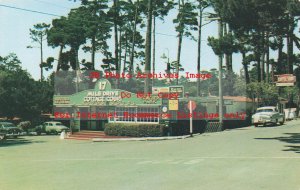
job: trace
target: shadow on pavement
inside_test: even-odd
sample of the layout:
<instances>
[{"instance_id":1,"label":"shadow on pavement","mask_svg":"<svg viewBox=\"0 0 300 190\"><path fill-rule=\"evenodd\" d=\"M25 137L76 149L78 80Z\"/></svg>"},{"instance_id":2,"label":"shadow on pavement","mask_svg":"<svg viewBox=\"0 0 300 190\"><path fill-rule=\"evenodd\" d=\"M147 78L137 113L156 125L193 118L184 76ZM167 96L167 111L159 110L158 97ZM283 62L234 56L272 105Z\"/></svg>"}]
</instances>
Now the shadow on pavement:
<instances>
[{"instance_id":1,"label":"shadow on pavement","mask_svg":"<svg viewBox=\"0 0 300 190\"><path fill-rule=\"evenodd\" d=\"M0 142L0 148L3 147L16 146L20 145L24 145L34 143L42 143L45 141L35 141L27 139L20 137L19 138L11 139L7 139L3 141Z\"/></svg>"},{"instance_id":2,"label":"shadow on pavement","mask_svg":"<svg viewBox=\"0 0 300 190\"><path fill-rule=\"evenodd\" d=\"M293 145L288 145L284 147L286 147L289 149L285 149L282 151L293 151L297 153L300 153L300 133L285 133L283 134L288 135L290 136L281 137L265 138L256 138L254 139L261 140L277 140L288 143L293 144L299 144L299 146Z\"/></svg>"}]
</instances>

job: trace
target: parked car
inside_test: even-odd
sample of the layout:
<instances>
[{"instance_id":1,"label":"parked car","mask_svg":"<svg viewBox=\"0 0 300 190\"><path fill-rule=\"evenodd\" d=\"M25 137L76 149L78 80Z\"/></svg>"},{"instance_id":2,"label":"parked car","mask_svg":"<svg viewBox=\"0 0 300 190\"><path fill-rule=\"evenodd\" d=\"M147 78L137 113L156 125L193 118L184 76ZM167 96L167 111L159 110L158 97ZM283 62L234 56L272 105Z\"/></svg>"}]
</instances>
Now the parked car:
<instances>
[{"instance_id":1,"label":"parked car","mask_svg":"<svg viewBox=\"0 0 300 190\"><path fill-rule=\"evenodd\" d=\"M22 130L17 127L12 123L8 122L0 122L0 133L4 133L5 134L4 138L6 138L11 137L16 138L21 135Z\"/></svg>"},{"instance_id":2,"label":"parked car","mask_svg":"<svg viewBox=\"0 0 300 190\"><path fill-rule=\"evenodd\" d=\"M52 134L57 134L62 132L63 131L69 131L69 128L65 126L60 122L50 121L52 122L44 122L43 124L36 127L36 131L39 136L41 133Z\"/></svg>"},{"instance_id":3,"label":"parked car","mask_svg":"<svg viewBox=\"0 0 300 190\"><path fill-rule=\"evenodd\" d=\"M258 108L256 112L252 117L252 125L253 123L256 128L258 125L262 125L266 126L268 124L272 124L276 125L279 121L280 125L284 125L283 124L285 120L284 114L278 112L277 108L273 106L268 106L266 107L262 107Z\"/></svg>"},{"instance_id":4,"label":"parked car","mask_svg":"<svg viewBox=\"0 0 300 190\"><path fill-rule=\"evenodd\" d=\"M6 133L2 132L0 132L0 141L5 140L5 137Z\"/></svg>"}]
</instances>

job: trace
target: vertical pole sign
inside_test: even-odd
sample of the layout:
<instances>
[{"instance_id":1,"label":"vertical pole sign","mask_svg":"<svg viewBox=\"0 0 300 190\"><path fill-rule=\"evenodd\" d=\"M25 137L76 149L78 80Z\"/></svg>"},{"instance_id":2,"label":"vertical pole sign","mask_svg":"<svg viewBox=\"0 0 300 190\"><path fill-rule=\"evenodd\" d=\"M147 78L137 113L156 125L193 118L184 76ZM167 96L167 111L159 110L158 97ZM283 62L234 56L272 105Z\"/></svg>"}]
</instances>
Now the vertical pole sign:
<instances>
[{"instance_id":1,"label":"vertical pole sign","mask_svg":"<svg viewBox=\"0 0 300 190\"><path fill-rule=\"evenodd\" d=\"M196 106L196 102L191 100L189 101L187 106L190 112L189 116L190 120L190 135L192 138L193 134L193 113L192 113L194 109L195 111Z\"/></svg>"}]
</instances>

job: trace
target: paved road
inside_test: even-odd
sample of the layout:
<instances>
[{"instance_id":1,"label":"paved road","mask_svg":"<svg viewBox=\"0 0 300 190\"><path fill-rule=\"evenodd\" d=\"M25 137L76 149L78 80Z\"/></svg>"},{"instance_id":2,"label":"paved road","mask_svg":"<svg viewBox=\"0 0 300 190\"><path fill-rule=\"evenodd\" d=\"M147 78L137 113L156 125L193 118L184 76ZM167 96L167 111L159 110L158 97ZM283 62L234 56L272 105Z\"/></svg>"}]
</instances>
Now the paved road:
<instances>
[{"instance_id":1,"label":"paved road","mask_svg":"<svg viewBox=\"0 0 300 190\"><path fill-rule=\"evenodd\" d=\"M7 190L72 190L178 190L284 190L300 190L300 120L290 122L283 126L259 128L251 127L226 131L218 133L204 134L191 138L180 140L154 141L148 142L115 142L97 143L84 141L64 140L59 140L58 136L29 137L8 141L0 145L0 190Z\"/></svg>"}]
</instances>

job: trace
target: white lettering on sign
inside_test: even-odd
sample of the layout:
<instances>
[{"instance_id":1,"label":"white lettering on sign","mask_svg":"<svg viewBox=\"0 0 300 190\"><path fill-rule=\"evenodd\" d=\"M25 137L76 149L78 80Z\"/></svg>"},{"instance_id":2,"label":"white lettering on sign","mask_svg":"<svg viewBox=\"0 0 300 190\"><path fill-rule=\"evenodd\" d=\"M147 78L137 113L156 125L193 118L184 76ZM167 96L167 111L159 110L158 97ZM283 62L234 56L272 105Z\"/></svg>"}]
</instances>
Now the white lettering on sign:
<instances>
[{"instance_id":1,"label":"white lettering on sign","mask_svg":"<svg viewBox=\"0 0 300 190\"><path fill-rule=\"evenodd\" d=\"M84 102L87 103L97 102L112 101L120 101L121 99L120 92L118 91L92 91L88 92L86 97L84 97Z\"/></svg>"}]
</instances>

